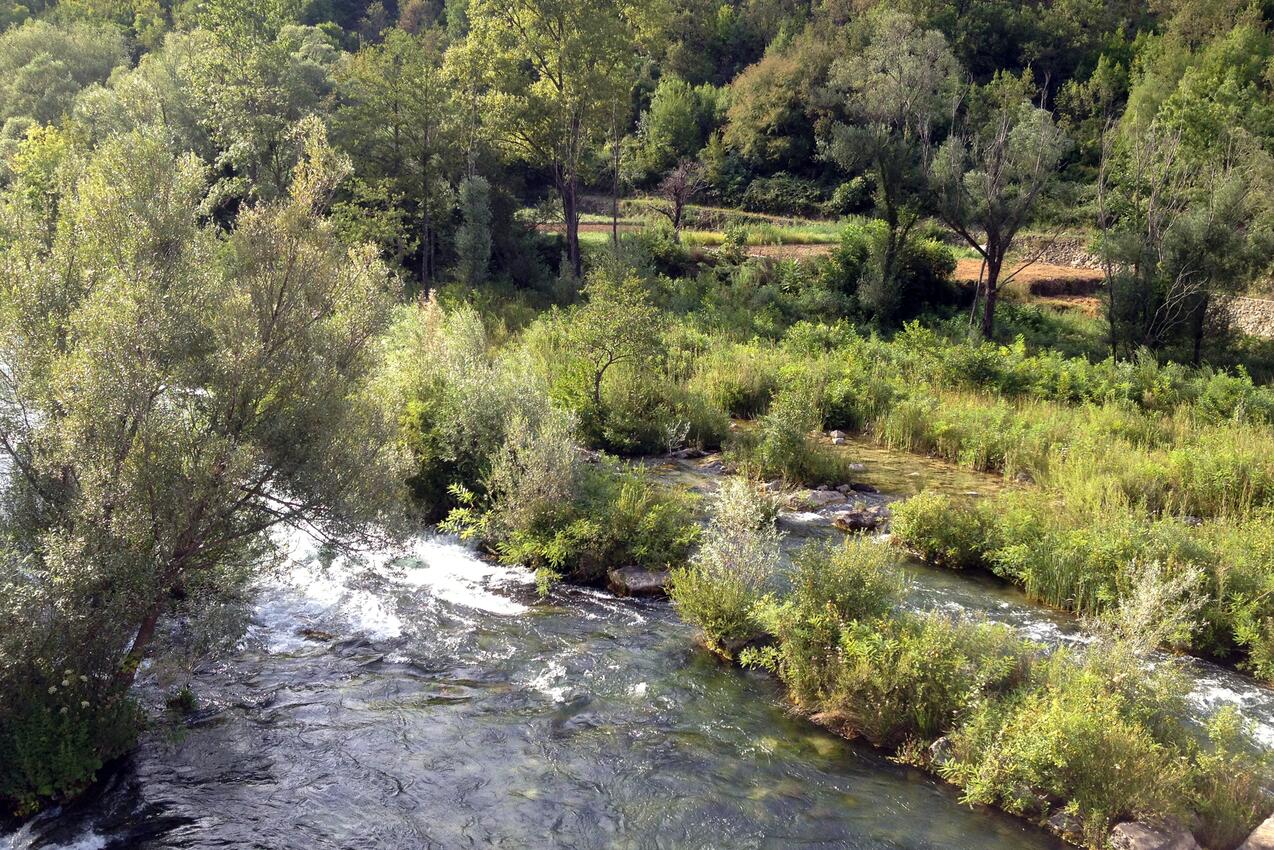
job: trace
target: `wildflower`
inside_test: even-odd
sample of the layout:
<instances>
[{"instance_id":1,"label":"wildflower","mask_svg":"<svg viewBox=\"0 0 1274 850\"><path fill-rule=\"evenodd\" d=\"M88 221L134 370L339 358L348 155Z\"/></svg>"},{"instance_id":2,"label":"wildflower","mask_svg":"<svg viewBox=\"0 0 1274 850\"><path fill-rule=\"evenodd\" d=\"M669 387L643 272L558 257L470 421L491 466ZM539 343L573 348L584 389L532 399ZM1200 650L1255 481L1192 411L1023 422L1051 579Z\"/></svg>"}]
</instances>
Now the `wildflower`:
<instances>
[{"instance_id":1,"label":"wildflower","mask_svg":"<svg viewBox=\"0 0 1274 850\"><path fill-rule=\"evenodd\" d=\"M80 707L83 709L87 709L89 706L89 702L86 700L82 701L81 700Z\"/></svg>"},{"instance_id":2,"label":"wildflower","mask_svg":"<svg viewBox=\"0 0 1274 850\"><path fill-rule=\"evenodd\" d=\"M57 693L57 686L55 685L51 685L48 689L48 694L53 694Z\"/></svg>"}]
</instances>

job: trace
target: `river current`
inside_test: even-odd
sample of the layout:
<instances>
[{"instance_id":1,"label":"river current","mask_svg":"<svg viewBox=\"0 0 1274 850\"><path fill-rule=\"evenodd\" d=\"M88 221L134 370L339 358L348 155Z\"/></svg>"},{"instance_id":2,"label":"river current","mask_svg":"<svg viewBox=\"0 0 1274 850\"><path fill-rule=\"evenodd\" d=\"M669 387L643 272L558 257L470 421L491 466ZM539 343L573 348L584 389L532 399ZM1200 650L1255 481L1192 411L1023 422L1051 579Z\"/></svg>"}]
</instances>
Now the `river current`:
<instances>
[{"instance_id":1,"label":"river current","mask_svg":"<svg viewBox=\"0 0 1274 850\"><path fill-rule=\"evenodd\" d=\"M200 705L190 717L154 724L137 749L78 803L46 813L0 841L0 850L158 850L162 848L260 848L264 850L325 850L329 848L852 848L1036 850L1061 846L1050 836L1006 815L962 806L951 787L793 716L772 679L725 665L701 649L665 601L624 600L591 589L559 587L540 600L528 571L490 564L453 539L421 536L408 550L358 559L330 558L302 534L288 534L286 568L259 588L250 630L238 652L197 670L191 684ZM1048 643L1083 643L1084 635L1069 618L1031 606L1018 592L988 578L912 565L909 606L988 617ZM1189 662L1199 714L1229 702L1240 707L1264 742L1274 746L1274 692L1236 673L1204 662ZM710 490L711 481L696 474L680 483Z\"/></svg>"}]
</instances>

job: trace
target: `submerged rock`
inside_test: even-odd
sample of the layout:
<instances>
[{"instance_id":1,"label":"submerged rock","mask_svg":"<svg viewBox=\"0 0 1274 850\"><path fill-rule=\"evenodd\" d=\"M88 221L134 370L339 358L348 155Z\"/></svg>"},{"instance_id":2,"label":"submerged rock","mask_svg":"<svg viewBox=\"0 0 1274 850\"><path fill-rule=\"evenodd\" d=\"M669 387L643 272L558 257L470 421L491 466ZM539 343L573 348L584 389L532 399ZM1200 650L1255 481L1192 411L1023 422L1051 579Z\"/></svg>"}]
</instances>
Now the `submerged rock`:
<instances>
[{"instance_id":1,"label":"submerged rock","mask_svg":"<svg viewBox=\"0 0 1274 850\"><path fill-rule=\"evenodd\" d=\"M1274 850L1274 816L1271 816L1258 827L1237 850Z\"/></svg>"},{"instance_id":2,"label":"submerged rock","mask_svg":"<svg viewBox=\"0 0 1274 850\"><path fill-rule=\"evenodd\" d=\"M657 571L634 565L612 569L607 574L610 589L617 594L624 596L655 596L666 595L667 571Z\"/></svg>"},{"instance_id":3,"label":"submerged rock","mask_svg":"<svg viewBox=\"0 0 1274 850\"><path fill-rule=\"evenodd\" d=\"M1116 825L1110 834L1109 845L1113 850L1199 850L1199 846L1190 832L1179 826L1156 826L1140 822L1127 822Z\"/></svg>"}]
</instances>

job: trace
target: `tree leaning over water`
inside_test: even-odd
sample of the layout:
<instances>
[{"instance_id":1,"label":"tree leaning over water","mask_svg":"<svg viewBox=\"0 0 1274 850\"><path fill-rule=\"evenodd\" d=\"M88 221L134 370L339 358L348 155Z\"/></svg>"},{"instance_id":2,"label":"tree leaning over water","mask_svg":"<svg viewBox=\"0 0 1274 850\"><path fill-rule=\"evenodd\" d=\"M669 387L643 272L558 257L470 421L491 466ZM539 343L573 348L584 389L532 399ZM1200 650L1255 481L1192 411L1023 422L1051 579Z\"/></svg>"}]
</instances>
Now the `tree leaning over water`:
<instances>
[{"instance_id":1,"label":"tree leaning over water","mask_svg":"<svg viewBox=\"0 0 1274 850\"><path fill-rule=\"evenodd\" d=\"M27 807L75 789L130 741L127 689L169 615L189 621L224 608L272 553L267 531L286 522L335 542L366 535L367 521L389 519L403 479L391 420L366 385L376 345L395 294L391 279L371 248L344 249L321 215L347 167L315 121L302 126L302 157L285 198L244 211L228 238L202 223L197 212L207 185L198 161L174 156L157 135L138 133L113 139L86 157L56 133L30 140L3 208L4 269L0 321L0 443L9 462L0 530L0 797Z\"/></svg>"}]
</instances>

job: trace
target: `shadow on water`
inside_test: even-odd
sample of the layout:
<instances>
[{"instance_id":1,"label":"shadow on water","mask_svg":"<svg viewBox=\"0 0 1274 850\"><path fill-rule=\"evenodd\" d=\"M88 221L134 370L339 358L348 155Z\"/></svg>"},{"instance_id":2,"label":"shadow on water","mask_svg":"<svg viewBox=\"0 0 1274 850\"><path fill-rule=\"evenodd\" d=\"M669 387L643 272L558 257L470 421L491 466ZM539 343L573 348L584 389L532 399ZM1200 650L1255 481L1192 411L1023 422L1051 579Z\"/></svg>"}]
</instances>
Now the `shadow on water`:
<instances>
[{"instance_id":1,"label":"shadow on water","mask_svg":"<svg viewBox=\"0 0 1274 850\"><path fill-rule=\"evenodd\" d=\"M789 715L772 681L727 667L693 645L691 631L675 619L666 603L617 600L589 590L567 589L539 602L525 573L485 564L454 543L422 539L407 560L362 567L342 563L322 571L313 552L296 554L289 575L263 590L255 627L241 653L199 672L193 685L203 704L178 734L158 728L87 797L71 808L44 816L7 840L12 848L394 848L453 847L676 848L1053 848L1052 839L1010 818L961 806L950 788ZM307 640L297 633L305 627L340 636L330 640Z\"/></svg>"}]
</instances>

